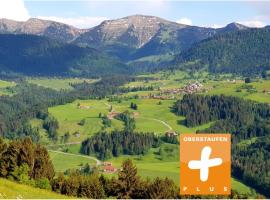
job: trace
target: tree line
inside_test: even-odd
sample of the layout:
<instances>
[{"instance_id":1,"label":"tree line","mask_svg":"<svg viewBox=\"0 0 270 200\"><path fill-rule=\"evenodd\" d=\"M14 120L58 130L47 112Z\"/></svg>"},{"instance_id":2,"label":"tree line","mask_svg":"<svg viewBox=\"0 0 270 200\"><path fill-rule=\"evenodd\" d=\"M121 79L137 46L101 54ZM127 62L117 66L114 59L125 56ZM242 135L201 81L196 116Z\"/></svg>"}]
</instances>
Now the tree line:
<instances>
[{"instance_id":1,"label":"tree line","mask_svg":"<svg viewBox=\"0 0 270 200\"><path fill-rule=\"evenodd\" d=\"M270 119L270 106L266 104L262 103L258 103L251 101L242 99L237 97L220 95L209 96L197 95L185 95L183 99L179 100L174 104L173 108L173 112L179 115L185 116L185 120L183 122L187 127L192 127L204 124L210 122L214 122L207 131L210 132L215 132L217 131L235 133L236 138L241 139L245 139L249 138L253 136L260 136L267 135L269 132L267 125Z\"/></svg>"},{"instance_id":2,"label":"tree line","mask_svg":"<svg viewBox=\"0 0 270 200\"><path fill-rule=\"evenodd\" d=\"M110 158L114 155L116 157L123 154L130 155L138 155L147 153L150 148L159 146L161 142L160 138L159 138L152 133L136 133L131 131L123 130L121 131L115 130L111 132L113 133L100 132L82 142L81 153L88 155L96 155L99 159L104 160Z\"/></svg>"}]
</instances>

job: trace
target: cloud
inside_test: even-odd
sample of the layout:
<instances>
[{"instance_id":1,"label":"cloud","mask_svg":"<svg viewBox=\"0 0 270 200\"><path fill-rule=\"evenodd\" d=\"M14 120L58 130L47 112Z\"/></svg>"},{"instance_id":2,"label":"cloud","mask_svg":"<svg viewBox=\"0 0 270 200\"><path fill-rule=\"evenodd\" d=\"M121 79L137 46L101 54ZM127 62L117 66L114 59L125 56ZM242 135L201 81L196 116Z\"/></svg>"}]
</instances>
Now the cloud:
<instances>
[{"instance_id":1,"label":"cloud","mask_svg":"<svg viewBox=\"0 0 270 200\"><path fill-rule=\"evenodd\" d=\"M182 18L178 20L177 23L188 25L192 25L192 20L188 18Z\"/></svg>"},{"instance_id":2,"label":"cloud","mask_svg":"<svg viewBox=\"0 0 270 200\"><path fill-rule=\"evenodd\" d=\"M30 18L30 16L27 9L26 8L23 0L0 0L0 18L4 18L11 19L19 21L24 21Z\"/></svg>"},{"instance_id":3,"label":"cloud","mask_svg":"<svg viewBox=\"0 0 270 200\"><path fill-rule=\"evenodd\" d=\"M85 16L77 17L70 17L64 18L66 17L47 16L38 16L37 18L41 19L54 21L63 23L71 25L78 28L90 28L94 26L99 25L102 21L107 20L109 19L105 17L89 17Z\"/></svg>"},{"instance_id":4,"label":"cloud","mask_svg":"<svg viewBox=\"0 0 270 200\"><path fill-rule=\"evenodd\" d=\"M247 21L242 21L236 22L242 24L249 27L253 27L260 28L266 26L266 23L262 21L258 20L251 20Z\"/></svg>"}]
</instances>

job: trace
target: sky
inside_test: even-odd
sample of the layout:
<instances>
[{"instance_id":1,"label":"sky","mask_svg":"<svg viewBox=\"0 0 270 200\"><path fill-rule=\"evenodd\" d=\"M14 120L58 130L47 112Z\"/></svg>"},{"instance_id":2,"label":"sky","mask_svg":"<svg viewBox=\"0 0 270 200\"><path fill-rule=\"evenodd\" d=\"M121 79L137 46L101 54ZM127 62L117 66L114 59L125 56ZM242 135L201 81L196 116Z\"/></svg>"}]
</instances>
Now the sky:
<instances>
[{"instance_id":1,"label":"sky","mask_svg":"<svg viewBox=\"0 0 270 200\"><path fill-rule=\"evenodd\" d=\"M89 28L95 26L108 19L115 19L136 14L149 15L156 16L180 23L190 25L218 28L232 22L237 22L252 27L261 27L270 24L270 1L213 1L197 1L165 0L80 0L82 1L69 0L0 0L0 18L6 18L21 21L25 21L30 18L39 18L62 22L72 25L79 28Z\"/></svg>"}]
</instances>

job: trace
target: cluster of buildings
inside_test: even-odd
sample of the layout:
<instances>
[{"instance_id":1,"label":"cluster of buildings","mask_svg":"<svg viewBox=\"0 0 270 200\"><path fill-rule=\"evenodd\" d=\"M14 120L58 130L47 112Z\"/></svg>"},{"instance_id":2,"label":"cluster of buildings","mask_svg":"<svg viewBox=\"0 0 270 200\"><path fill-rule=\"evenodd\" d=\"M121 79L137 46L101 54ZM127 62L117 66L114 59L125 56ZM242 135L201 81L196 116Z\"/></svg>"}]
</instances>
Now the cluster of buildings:
<instances>
[{"instance_id":1,"label":"cluster of buildings","mask_svg":"<svg viewBox=\"0 0 270 200\"><path fill-rule=\"evenodd\" d=\"M203 86L201 83L197 82L193 83L190 83L185 86L182 88L176 88L163 90L163 93L166 94L189 94L201 91L201 90Z\"/></svg>"},{"instance_id":2,"label":"cluster of buildings","mask_svg":"<svg viewBox=\"0 0 270 200\"><path fill-rule=\"evenodd\" d=\"M178 96L176 95L185 94L190 94L198 92L202 90L203 86L201 83L197 82L193 83L190 83L185 86L182 88L178 88L166 89L162 90L157 94L153 94L151 93L147 95L141 96L139 97L144 99L149 98L153 99L168 100L174 99Z\"/></svg>"}]
</instances>

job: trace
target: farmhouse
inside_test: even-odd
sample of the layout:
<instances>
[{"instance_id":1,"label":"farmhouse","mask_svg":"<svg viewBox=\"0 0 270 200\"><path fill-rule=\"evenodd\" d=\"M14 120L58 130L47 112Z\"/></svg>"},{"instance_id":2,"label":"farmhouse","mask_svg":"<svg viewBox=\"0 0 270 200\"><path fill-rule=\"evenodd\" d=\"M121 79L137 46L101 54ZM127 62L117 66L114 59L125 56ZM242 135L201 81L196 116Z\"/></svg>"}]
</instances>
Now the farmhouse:
<instances>
[{"instance_id":1,"label":"farmhouse","mask_svg":"<svg viewBox=\"0 0 270 200\"><path fill-rule=\"evenodd\" d=\"M117 171L117 169L115 167L111 166L104 166L104 167L103 171L109 173L113 173Z\"/></svg>"}]
</instances>

